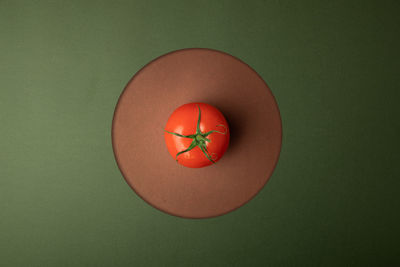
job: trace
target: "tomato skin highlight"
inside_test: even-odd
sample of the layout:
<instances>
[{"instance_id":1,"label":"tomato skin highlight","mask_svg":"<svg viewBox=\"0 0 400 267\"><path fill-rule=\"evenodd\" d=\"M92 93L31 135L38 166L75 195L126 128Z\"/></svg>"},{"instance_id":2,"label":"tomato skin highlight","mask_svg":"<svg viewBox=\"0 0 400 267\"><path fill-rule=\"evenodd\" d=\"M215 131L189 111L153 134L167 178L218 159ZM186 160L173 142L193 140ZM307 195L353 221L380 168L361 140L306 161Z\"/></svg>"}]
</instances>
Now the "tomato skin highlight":
<instances>
[{"instance_id":1,"label":"tomato skin highlight","mask_svg":"<svg viewBox=\"0 0 400 267\"><path fill-rule=\"evenodd\" d=\"M221 159L228 147L229 143L230 135L228 123L222 113L215 107L205 103L188 103L179 107L171 114L165 127L165 141L169 152L173 158L181 165L192 168L199 168L211 165ZM201 110L200 129L201 133L206 133L212 131L219 131L210 133L206 138L210 140L205 142L207 151L212 159L212 162L199 147L197 146L190 150L181 154L176 157L178 153L187 149L192 143L193 139L174 135L170 132L187 136L196 134L199 113L199 109Z\"/></svg>"}]
</instances>

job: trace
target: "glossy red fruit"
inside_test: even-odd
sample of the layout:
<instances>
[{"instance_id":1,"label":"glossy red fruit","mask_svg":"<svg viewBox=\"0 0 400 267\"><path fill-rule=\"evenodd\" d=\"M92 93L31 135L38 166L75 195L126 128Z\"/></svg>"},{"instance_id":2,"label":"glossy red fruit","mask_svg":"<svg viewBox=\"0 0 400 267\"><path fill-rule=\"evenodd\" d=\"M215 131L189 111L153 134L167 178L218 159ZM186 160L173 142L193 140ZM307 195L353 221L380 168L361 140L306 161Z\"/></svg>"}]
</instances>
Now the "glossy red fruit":
<instances>
[{"instance_id":1,"label":"glossy red fruit","mask_svg":"<svg viewBox=\"0 0 400 267\"><path fill-rule=\"evenodd\" d=\"M224 154L228 147L230 137L228 124L222 113L216 108L208 104L202 103L190 103L181 106L176 109L169 118L165 128L165 141L170 154L177 162L186 167L197 168L204 167L216 163Z\"/></svg>"}]
</instances>

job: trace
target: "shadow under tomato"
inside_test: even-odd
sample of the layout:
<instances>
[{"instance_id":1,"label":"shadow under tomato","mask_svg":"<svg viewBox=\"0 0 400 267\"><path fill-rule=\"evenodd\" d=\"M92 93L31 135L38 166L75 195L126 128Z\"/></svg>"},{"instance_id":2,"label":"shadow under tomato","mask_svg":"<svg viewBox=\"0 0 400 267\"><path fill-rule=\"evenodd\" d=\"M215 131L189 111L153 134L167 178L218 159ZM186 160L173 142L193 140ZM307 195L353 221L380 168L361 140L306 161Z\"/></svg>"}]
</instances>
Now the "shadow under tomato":
<instances>
[{"instance_id":1,"label":"shadow under tomato","mask_svg":"<svg viewBox=\"0 0 400 267\"><path fill-rule=\"evenodd\" d=\"M232 153L240 143L243 139L244 130L246 126L246 119L244 115L238 109L231 105L228 105L225 100L220 101L216 100L209 100L205 99L199 102L206 103L212 105L221 111L225 117L228 123L230 132L230 141L228 149L226 153Z\"/></svg>"}]
</instances>

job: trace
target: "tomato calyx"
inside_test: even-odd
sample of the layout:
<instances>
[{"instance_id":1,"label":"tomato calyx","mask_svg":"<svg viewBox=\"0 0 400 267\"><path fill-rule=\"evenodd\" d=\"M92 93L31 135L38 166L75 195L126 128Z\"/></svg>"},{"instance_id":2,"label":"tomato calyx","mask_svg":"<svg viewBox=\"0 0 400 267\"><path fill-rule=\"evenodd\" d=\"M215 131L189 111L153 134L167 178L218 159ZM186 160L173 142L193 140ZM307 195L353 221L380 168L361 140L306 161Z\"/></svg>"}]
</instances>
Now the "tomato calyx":
<instances>
[{"instance_id":1,"label":"tomato calyx","mask_svg":"<svg viewBox=\"0 0 400 267\"><path fill-rule=\"evenodd\" d=\"M202 133L200 129L201 113L200 105L196 104L199 110L199 113L197 123L196 133L191 135L182 135L174 132L170 132L165 130L167 133L180 137L193 139L193 140L189 147L186 149L177 153L176 156L176 161L178 161L178 156L184 153L188 152L196 147L199 147L203 153L207 158L209 160L213 163L215 163L216 158L217 160L217 156L214 152L212 155L208 152L207 147L207 142L211 142L211 140L207 138L210 134L215 133L226 134L227 132L227 128L226 126L222 124L216 125L216 127L222 127L226 130L223 132L216 130L212 130L208 132Z\"/></svg>"}]
</instances>

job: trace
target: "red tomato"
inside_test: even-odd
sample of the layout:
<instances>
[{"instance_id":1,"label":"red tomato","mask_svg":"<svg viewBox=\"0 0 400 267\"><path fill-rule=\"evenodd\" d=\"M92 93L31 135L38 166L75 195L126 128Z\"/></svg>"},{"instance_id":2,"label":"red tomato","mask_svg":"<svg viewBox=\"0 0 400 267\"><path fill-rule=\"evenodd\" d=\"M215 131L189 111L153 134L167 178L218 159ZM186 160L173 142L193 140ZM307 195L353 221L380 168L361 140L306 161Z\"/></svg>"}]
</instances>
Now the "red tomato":
<instances>
[{"instance_id":1,"label":"red tomato","mask_svg":"<svg viewBox=\"0 0 400 267\"><path fill-rule=\"evenodd\" d=\"M187 167L196 168L204 167L212 164L218 161L223 155L228 147L230 137L228 124L222 113L216 108L208 104L202 103L191 103L180 106L176 109L169 118L165 128L165 141L170 154L179 163Z\"/></svg>"}]
</instances>

